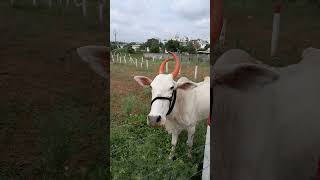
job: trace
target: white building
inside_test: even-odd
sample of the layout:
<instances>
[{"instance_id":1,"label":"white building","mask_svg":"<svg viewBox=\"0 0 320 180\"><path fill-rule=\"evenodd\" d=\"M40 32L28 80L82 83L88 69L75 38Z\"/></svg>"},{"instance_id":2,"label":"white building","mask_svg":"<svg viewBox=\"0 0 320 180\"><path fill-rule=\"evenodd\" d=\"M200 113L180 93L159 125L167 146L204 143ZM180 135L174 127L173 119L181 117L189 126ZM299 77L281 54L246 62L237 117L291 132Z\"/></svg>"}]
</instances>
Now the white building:
<instances>
[{"instance_id":1,"label":"white building","mask_svg":"<svg viewBox=\"0 0 320 180\"><path fill-rule=\"evenodd\" d=\"M139 49L141 45L140 44L136 44L131 46L134 50L134 51L138 51L136 50Z\"/></svg>"},{"instance_id":2,"label":"white building","mask_svg":"<svg viewBox=\"0 0 320 180\"><path fill-rule=\"evenodd\" d=\"M200 48L201 49L205 48L205 46L209 44L207 41L200 39L195 40L197 41L198 44L199 42Z\"/></svg>"}]
</instances>

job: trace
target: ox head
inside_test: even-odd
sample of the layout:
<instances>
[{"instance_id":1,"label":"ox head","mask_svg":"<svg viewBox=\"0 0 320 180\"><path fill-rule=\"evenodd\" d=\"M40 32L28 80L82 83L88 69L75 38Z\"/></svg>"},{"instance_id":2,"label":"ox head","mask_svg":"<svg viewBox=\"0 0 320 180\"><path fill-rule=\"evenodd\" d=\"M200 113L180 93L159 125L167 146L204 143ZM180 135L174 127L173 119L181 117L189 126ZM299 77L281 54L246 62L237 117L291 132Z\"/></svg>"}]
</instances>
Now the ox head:
<instances>
[{"instance_id":1,"label":"ox head","mask_svg":"<svg viewBox=\"0 0 320 180\"><path fill-rule=\"evenodd\" d=\"M144 87L152 87L152 92L151 109L148 115L147 119L147 123L153 127L157 127L165 125L166 120L166 116L170 114L173 108L175 103L176 93L177 89L188 89L198 86L191 81L187 81L177 82L173 79L178 75L180 68L180 62L175 53L169 52L173 57L175 64L173 72L169 74L164 74L164 69L165 65L169 60L169 58L165 59L161 64L159 69L159 73L153 80L147 77L143 76L135 76L134 78L138 83L140 85Z\"/></svg>"}]
</instances>

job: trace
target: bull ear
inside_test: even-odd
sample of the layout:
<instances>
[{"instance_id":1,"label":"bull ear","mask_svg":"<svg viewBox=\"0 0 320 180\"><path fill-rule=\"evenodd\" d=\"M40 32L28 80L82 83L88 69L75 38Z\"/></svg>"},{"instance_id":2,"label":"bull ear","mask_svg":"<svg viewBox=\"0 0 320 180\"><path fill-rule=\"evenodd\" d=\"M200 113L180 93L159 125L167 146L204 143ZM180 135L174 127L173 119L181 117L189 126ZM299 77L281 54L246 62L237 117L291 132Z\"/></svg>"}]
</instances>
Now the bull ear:
<instances>
[{"instance_id":1,"label":"bull ear","mask_svg":"<svg viewBox=\"0 0 320 180\"><path fill-rule=\"evenodd\" d=\"M230 87L233 88L241 90L246 90L250 88L251 87L262 87L275 81L279 78L279 74L274 70L264 65L256 64L249 64L243 63L241 64L226 65L223 67L219 67L218 69L214 69L214 83L217 85L225 85Z\"/></svg>"},{"instance_id":2,"label":"bull ear","mask_svg":"<svg viewBox=\"0 0 320 180\"><path fill-rule=\"evenodd\" d=\"M82 60L87 63L92 70L101 76L105 78L107 78L106 67L107 69L107 60L108 48L104 46L85 46L83 47L77 48L77 52L81 59Z\"/></svg>"},{"instance_id":3,"label":"bull ear","mask_svg":"<svg viewBox=\"0 0 320 180\"><path fill-rule=\"evenodd\" d=\"M137 81L137 83L143 87L147 87L150 86L150 85L152 81L150 78L143 76L134 76L135 81Z\"/></svg>"},{"instance_id":4,"label":"bull ear","mask_svg":"<svg viewBox=\"0 0 320 180\"><path fill-rule=\"evenodd\" d=\"M181 89L186 90L191 89L197 87L197 84L191 81L185 81L183 82L177 82L177 89Z\"/></svg>"}]
</instances>

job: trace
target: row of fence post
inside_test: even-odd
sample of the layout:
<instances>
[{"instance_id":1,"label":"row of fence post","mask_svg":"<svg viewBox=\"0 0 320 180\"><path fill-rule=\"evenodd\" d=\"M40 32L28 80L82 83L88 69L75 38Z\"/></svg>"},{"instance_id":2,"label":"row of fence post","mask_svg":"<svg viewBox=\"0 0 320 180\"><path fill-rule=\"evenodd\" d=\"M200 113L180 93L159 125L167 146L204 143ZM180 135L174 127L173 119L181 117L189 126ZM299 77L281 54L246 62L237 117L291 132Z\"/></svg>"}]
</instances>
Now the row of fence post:
<instances>
[{"instance_id":1,"label":"row of fence post","mask_svg":"<svg viewBox=\"0 0 320 180\"><path fill-rule=\"evenodd\" d=\"M128 63L127 62L127 55L124 55L122 56L117 53L118 54L111 54L111 59L113 63L127 64L134 64L138 69L138 58L133 58L129 55ZM149 70L149 59L145 59L142 57L141 56L140 67L142 70L145 64L146 69ZM198 66L196 63L194 70L194 79L196 80L198 77ZM167 62L165 68L166 73L170 72L169 71L169 62ZM181 68L180 66L179 75L181 75ZM155 60L154 56L152 59L153 63ZM159 59L160 61L160 58Z\"/></svg>"},{"instance_id":2,"label":"row of fence post","mask_svg":"<svg viewBox=\"0 0 320 180\"><path fill-rule=\"evenodd\" d=\"M104 15L103 17L104 11L104 5L106 4L106 0L99 0L98 3L99 19L100 23L103 23L104 19ZM81 3L77 2L77 0L74 0L74 4L78 7L80 7L81 5L82 10L82 14L85 18L87 15L87 0L81 0ZM39 1L37 0L32 0L32 2L33 6L37 6L37 5ZM48 5L51 9L52 5L53 5L52 0L47 0ZM10 0L10 4L13 6L15 4L15 0ZM65 0L66 2L66 3L67 8L70 4L70 0ZM57 2L61 5L63 1L64 0L60 0Z\"/></svg>"}]
</instances>

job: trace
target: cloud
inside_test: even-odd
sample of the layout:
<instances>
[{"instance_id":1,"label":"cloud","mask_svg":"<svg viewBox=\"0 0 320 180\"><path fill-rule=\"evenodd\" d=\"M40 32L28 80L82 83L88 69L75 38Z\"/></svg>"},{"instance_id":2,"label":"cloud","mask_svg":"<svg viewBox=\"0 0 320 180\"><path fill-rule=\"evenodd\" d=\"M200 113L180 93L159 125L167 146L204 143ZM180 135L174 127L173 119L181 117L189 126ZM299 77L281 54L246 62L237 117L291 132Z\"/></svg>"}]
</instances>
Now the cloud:
<instances>
[{"instance_id":1,"label":"cloud","mask_svg":"<svg viewBox=\"0 0 320 180\"><path fill-rule=\"evenodd\" d=\"M200 18L209 17L210 13L210 1L206 0L196 0L198 1L192 0L173 0L173 3L171 7L173 11L174 11L180 16L188 19L195 20Z\"/></svg>"},{"instance_id":2,"label":"cloud","mask_svg":"<svg viewBox=\"0 0 320 180\"><path fill-rule=\"evenodd\" d=\"M207 28L209 23L210 26L210 18L203 18L201 19L197 19L195 22L195 26L199 28Z\"/></svg>"},{"instance_id":3,"label":"cloud","mask_svg":"<svg viewBox=\"0 0 320 180\"><path fill-rule=\"evenodd\" d=\"M167 39L173 36L177 33L190 37L201 38L206 40L210 38L209 32L210 22L209 18L210 14L209 5L209 0L192 1L190 0L176 0L172 1L168 0L124 0L120 1L116 0L111 0L110 18L111 22L111 40L114 40L113 32L117 30L117 39L121 41L132 42L132 41L143 42L150 38L157 37L163 39Z\"/></svg>"}]
</instances>

